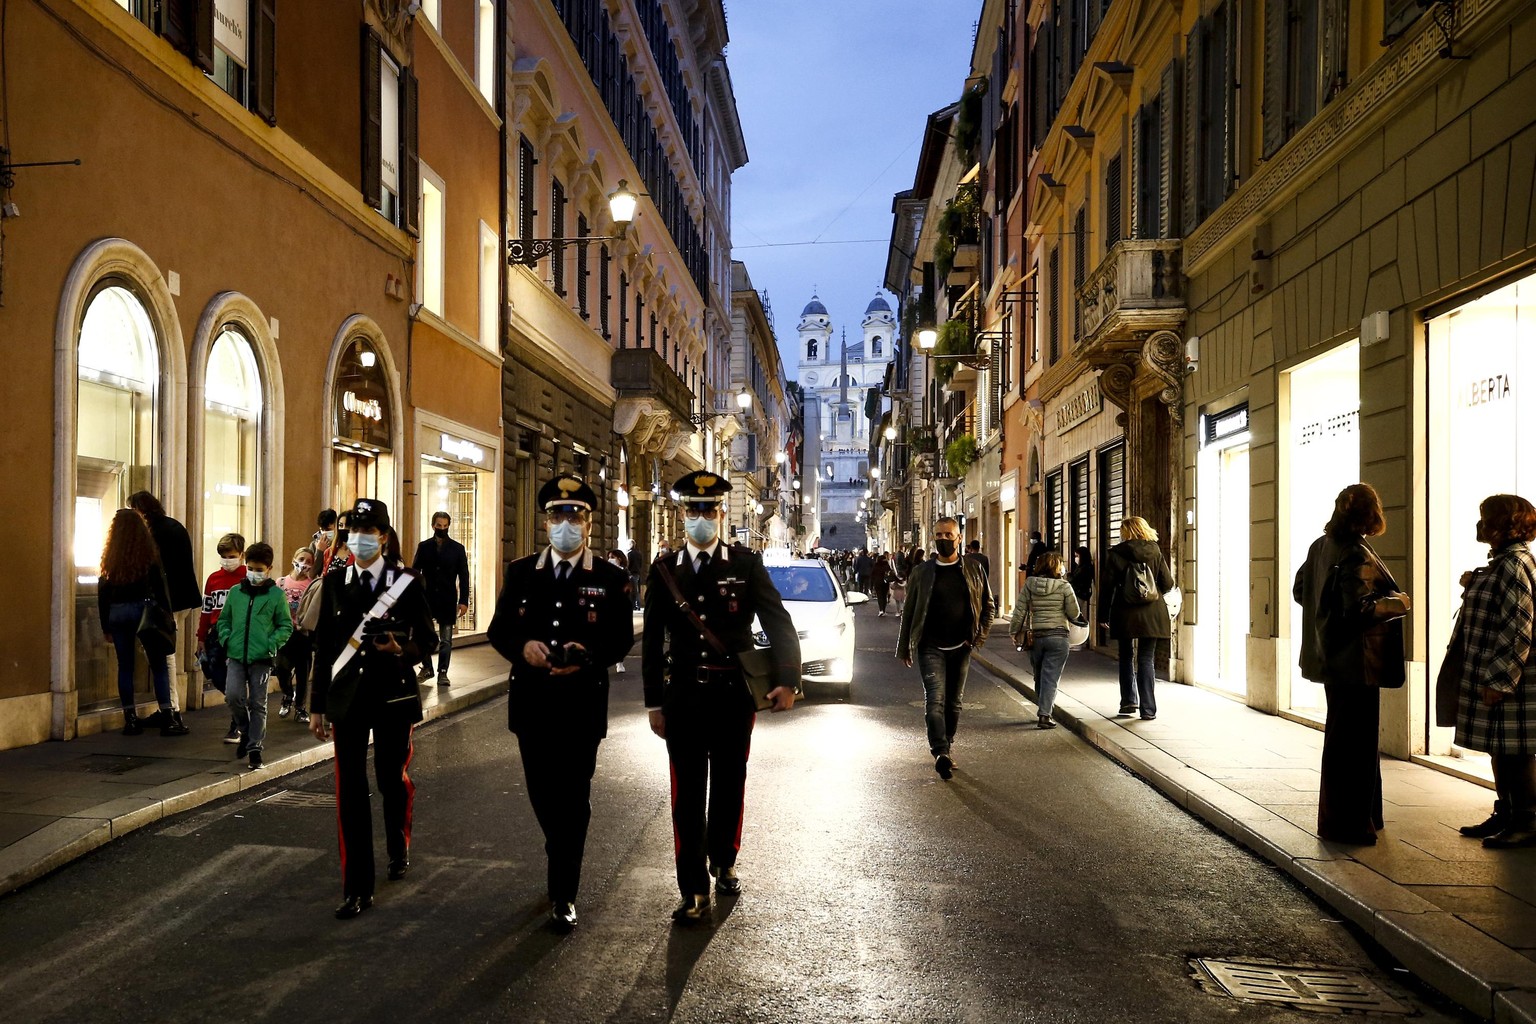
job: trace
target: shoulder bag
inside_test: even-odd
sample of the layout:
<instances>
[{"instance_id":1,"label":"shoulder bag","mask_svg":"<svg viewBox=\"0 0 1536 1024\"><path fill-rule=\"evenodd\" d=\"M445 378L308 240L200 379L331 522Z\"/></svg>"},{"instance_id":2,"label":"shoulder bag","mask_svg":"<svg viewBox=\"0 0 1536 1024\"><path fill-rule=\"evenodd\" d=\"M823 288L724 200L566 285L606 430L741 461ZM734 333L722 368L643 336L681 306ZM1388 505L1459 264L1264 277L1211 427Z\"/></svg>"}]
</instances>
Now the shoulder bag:
<instances>
[{"instance_id":1,"label":"shoulder bag","mask_svg":"<svg viewBox=\"0 0 1536 1024\"><path fill-rule=\"evenodd\" d=\"M152 658L163 658L175 653L177 645L177 628L174 615L151 598L146 598L137 631L137 635L144 648L146 655Z\"/></svg>"},{"instance_id":2,"label":"shoulder bag","mask_svg":"<svg viewBox=\"0 0 1536 1024\"><path fill-rule=\"evenodd\" d=\"M663 562L657 562L657 569L680 610L682 610L710 646L727 660L734 660L741 668L744 681L757 711L769 710L774 704L767 694L777 686L774 676L772 657L768 651L754 648L737 652L730 652L716 635L706 624L684 597L669 566Z\"/></svg>"}]
</instances>

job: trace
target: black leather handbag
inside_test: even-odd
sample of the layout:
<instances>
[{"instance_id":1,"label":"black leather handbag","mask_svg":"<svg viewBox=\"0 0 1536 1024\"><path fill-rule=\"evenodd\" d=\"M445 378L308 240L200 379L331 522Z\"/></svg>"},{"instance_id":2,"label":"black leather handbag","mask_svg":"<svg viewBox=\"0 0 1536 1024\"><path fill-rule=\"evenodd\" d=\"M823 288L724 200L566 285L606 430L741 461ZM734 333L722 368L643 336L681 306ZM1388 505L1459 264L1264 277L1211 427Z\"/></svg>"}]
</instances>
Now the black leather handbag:
<instances>
[{"instance_id":1,"label":"black leather handbag","mask_svg":"<svg viewBox=\"0 0 1536 1024\"><path fill-rule=\"evenodd\" d=\"M175 652L177 645L177 626L173 614L152 599L146 599L137 630L137 635L145 650L147 656L154 658L164 658Z\"/></svg>"}]
</instances>

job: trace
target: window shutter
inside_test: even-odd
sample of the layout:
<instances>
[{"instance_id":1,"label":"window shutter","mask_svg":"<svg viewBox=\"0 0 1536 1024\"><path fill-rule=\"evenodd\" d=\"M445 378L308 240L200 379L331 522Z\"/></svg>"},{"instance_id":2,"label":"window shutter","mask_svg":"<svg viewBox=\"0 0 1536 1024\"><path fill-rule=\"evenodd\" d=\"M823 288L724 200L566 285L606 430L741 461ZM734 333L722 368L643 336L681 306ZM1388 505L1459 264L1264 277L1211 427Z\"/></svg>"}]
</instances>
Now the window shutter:
<instances>
[{"instance_id":1,"label":"window shutter","mask_svg":"<svg viewBox=\"0 0 1536 1024\"><path fill-rule=\"evenodd\" d=\"M1073 341L1080 339L1082 335L1081 308L1077 300L1077 293L1084 283L1086 274L1088 236L1085 207L1079 207L1074 220L1073 235L1073 270L1071 288L1068 298L1072 311Z\"/></svg>"},{"instance_id":2,"label":"window shutter","mask_svg":"<svg viewBox=\"0 0 1536 1024\"><path fill-rule=\"evenodd\" d=\"M1184 67L1183 138L1183 161L1184 179L1181 183L1182 205L1182 230L1184 238L1192 233L1199 221L1200 211L1198 196L1201 190L1199 167L1199 117L1200 77L1202 25L1198 22L1188 34Z\"/></svg>"},{"instance_id":3,"label":"window shutter","mask_svg":"<svg viewBox=\"0 0 1536 1024\"><path fill-rule=\"evenodd\" d=\"M1052 365L1060 358L1060 250L1058 245L1051 249L1048 260L1046 289L1047 295L1048 365Z\"/></svg>"},{"instance_id":4,"label":"window shutter","mask_svg":"<svg viewBox=\"0 0 1536 1024\"><path fill-rule=\"evenodd\" d=\"M551 192L550 237L556 241L551 254L551 265L554 291L563 298L566 294L564 266L564 246L558 243L565 238L565 224L564 220L565 196L563 185L556 179L552 179Z\"/></svg>"},{"instance_id":5,"label":"window shutter","mask_svg":"<svg viewBox=\"0 0 1536 1024\"><path fill-rule=\"evenodd\" d=\"M276 45L275 14L276 0L254 0L251 20L255 30L251 48L251 79L250 88L254 111L269 125L275 125L277 121L275 109L275 53Z\"/></svg>"},{"instance_id":6,"label":"window shutter","mask_svg":"<svg viewBox=\"0 0 1536 1024\"><path fill-rule=\"evenodd\" d=\"M626 272L620 271L618 278L619 348L627 347L629 317L628 312L628 296L629 284Z\"/></svg>"},{"instance_id":7,"label":"window shutter","mask_svg":"<svg viewBox=\"0 0 1536 1024\"><path fill-rule=\"evenodd\" d=\"M1221 28L1217 42L1220 59L1213 64L1215 84L1221 91L1222 124L1221 139L1221 155L1222 185L1220 198L1223 202L1237 187L1236 137L1237 27L1238 16L1235 4L1228 2L1218 9L1221 17L1213 23ZM1220 203L1212 203L1213 210Z\"/></svg>"},{"instance_id":8,"label":"window shutter","mask_svg":"<svg viewBox=\"0 0 1536 1024\"><path fill-rule=\"evenodd\" d=\"M519 238L532 238L535 234L534 219L536 214L534 169L538 162L535 157L532 145L525 136L519 135L519 199L518 228Z\"/></svg>"},{"instance_id":9,"label":"window shutter","mask_svg":"<svg viewBox=\"0 0 1536 1024\"><path fill-rule=\"evenodd\" d=\"M1286 83L1285 76L1288 11L1289 0L1264 0L1264 41L1262 107L1262 141L1263 155L1267 160L1286 142L1285 113Z\"/></svg>"},{"instance_id":10,"label":"window shutter","mask_svg":"<svg viewBox=\"0 0 1536 1024\"><path fill-rule=\"evenodd\" d=\"M578 312L584 320L590 319L588 277L589 279L589 246L583 242L578 242L576 247L578 259L577 274L577 288ZM576 226L578 239L584 239L591 235L585 214L578 213Z\"/></svg>"},{"instance_id":11,"label":"window shutter","mask_svg":"<svg viewBox=\"0 0 1536 1024\"><path fill-rule=\"evenodd\" d=\"M382 142L381 79L381 44L379 38L365 25L362 30L362 163L361 190L366 203L377 210L381 204L381 150Z\"/></svg>"},{"instance_id":12,"label":"window shutter","mask_svg":"<svg viewBox=\"0 0 1536 1024\"><path fill-rule=\"evenodd\" d=\"M1124 191L1124 167L1122 155L1118 154L1109 161L1105 185L1106 229L1104 243L1105 252L1124 237L1123 201ZM1133 126L1140 122L1138 117L1133 122Z\"/></svg>"},{"instance_id":13,"label":"window shutter","mask_svg":"<svg viewBox=\"0 0 1536 1024\"><path fill-rule=\"evenodd\" d=\"M418 152L418 106L419 90L418 81L409 68L402 68L400 78L401 169L400 177L403 214L402 225L412 236L419 236L420 206L421 191Z\"/></svg>"},{"instance_id":14,"label":"window shutter","mask_svg":"<svg viewBox=\"0 0 1536 1024\"><path fill-rule=\"evenodd\" d=\"M1149 169L1145 157L1146 142L1145 129L1148 107L1144 106L1132 113L1130 146L1132 175L1132 186L1130 192L1130 232L1133 237L1146 237L1143 228L1146 205L1144 192Z\"/></svg>"},{"instance_id":15,"label":"window shutter","mask_svg":"<svg viewBox=\"0 0 1536 1024\"><path fill-rule=\"evenodd\" d=\"M207 73L212 73L214 65L214 25L213 0L192 0L191 6L193 15L192 49L188 53L196 67Z\"/></svg>"},{"instance_id":16,"label":"window shutter","mask_svg":"<svg viewBox=\"0 0 1536 1024\"><path fill-rule=\"evenodd\" d=\"M1180 194L1179 186L1180 150L1178 133L1180 105L1179 92L1180 77L1177 59L1173 59L1163 70L1159 104L1158 149L1159 183L1157 220L1159 238L1179 238L1178 215L1174 197Z\"/></svg>"},{"instance_id":17,"label":"window shutter","mask_svg":"<svg viewBox=\"0 0 1536 1024\"><path fill-rule=\"evenodd\" d=\"M599 318L600 332L605 340L611 339L610 324L610 276L611 256L607 244L601 244L599 252L599 263L600 267L599 282Z\"/></svg>"},{"instance_id":18,"label":"window shutter","mask_svg":"<svg viewBox=\"0 0 1536 1024\"><path fill-rule=\"evenodd\" d=\"M213 0L162 0L162 33L172 46L185 55L198 67L205 72L213 71Z\"/></svg>"},{"instance_id":19,"label":"window shutter","mask_svg":"<svg viewBox=\"0 0 1536 1024\"><path fill-rule=\"evenodd\" d=\"M1320 52L1321 62L1321 93L1319 106L1326 104L1343 89L1347 79L1348 6L1345 0L1324 0L1322 6Z\"/></svg>"},{"instance_id":20,"label":"window shutter","mask_svg":"<svg viewBox=\"0 0 1536 1024\"><path fill-rule=\"evenodd\" d=\"M1384 23L1383 42L1389 43L1401 36L1419 17L1428 7L1419 0L1384 0Z\"/></svg>"}]
</instances>

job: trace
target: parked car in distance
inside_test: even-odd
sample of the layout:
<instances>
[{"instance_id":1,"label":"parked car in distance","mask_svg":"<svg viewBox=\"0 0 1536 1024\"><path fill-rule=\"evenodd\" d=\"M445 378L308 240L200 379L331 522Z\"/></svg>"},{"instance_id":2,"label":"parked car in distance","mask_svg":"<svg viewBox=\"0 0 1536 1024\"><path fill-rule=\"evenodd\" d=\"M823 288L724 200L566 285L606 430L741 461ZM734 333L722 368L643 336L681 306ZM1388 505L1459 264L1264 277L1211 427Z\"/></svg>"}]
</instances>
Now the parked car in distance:
<instances>
[{"instance_id":1,"label":"parked car in distance","mask_svg":"<svg viewBox=\"0 0 1536 1024\"><path fill-rule=\"evenodd\" d=\"M805 682L834 687L845 700L850 695L855 644L854 606L868 602L868 596L859 592L845 591L830 568L821 559L797 559L785 554L770 552L764 556L765 566L795 625L801 645L802 677ZM766 635L755 621L755 638L759 648L768 646Z\"/></svg>"}]
</instances>

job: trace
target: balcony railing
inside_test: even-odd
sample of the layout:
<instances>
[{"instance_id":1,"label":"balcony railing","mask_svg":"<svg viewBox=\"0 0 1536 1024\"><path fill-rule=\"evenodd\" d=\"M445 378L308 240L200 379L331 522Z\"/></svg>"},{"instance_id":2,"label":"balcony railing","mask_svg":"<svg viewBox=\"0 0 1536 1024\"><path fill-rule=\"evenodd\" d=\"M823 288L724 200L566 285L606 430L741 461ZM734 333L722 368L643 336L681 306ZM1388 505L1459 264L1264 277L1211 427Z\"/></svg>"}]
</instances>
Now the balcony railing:
<instances>
[{"instance_id":1,"label":"balcony railing","mask_svg":"<svg viewBox=\"0 0 1536 1024\"><path fill-rule=\"evenodd\" d=\"M1179 327L1187 314L1180 262L1181 239L1130 239L1117 242L1076 294L1081 317L1083 350L1091 356L1096 348L1134 339L1146 331Z\"/></svg>"},{"instance_id":2,"label":"balcony railing","mask_svg":"<svg viewBox=\"0 0 1536 1024\"><path fill-rule=\"evenodd\" d=\"M611 363L611 382L619 398L655 398L661 401L681 425L690 423L694 395L681 378L654 349L624 348L614 351Z\"/></svg>"}]
</instances>

